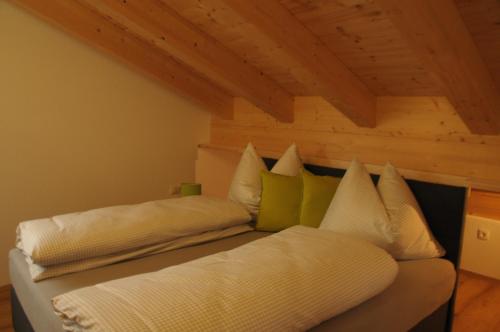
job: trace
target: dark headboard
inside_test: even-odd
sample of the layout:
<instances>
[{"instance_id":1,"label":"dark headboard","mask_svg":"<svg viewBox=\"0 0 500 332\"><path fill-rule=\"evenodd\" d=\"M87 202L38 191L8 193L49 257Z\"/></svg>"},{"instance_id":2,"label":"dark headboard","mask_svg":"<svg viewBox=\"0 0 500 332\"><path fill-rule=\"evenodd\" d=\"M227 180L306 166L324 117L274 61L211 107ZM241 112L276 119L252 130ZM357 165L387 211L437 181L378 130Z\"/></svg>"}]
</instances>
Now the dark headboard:
<instances>
[{"instance_id":1,"label":"dark headboard","mask_svg":"<svg viewBox=\"0 0 500 332\"><path fill-rule=\"evenodd\" d=\"M463 224L467 190L465 187L459 187L432 183L414 180L407 180L408 184L415 196L421 208L434 235L447 252L445 258L451 261L457 268L460 254L462 230ZM346 170L306 164L303 166L313 173L319 175L327 175L339 177L343 176ZM270 168L276 163L276 159L264 158L266 165ZM378 175L371 175L375 183L378 181Z\"/></svg>"},{"instance_id":2,"label":"dark headboard","mask_svg":"<svg viewBox=\"0 0 500 332\"><path fill-rule=\"evenodd\" d=\"M444 258L452 262L458 270L464 217L464 215L467 193L467 189L463 187L452 186L407 179L406 181L416 198L422 210L433 233L436 238L446 251ZM442 326L444 331L452 331L453 310L456 293L456 288L448 303L442 306L443 310L442 313L436 311L432 316L439 320L438 326ZM342 177L346 171L345 169L332 168L308 164L303 165L308 170L317 175L328 175L338 177ZM264 161L269 169L276 163L276 159L264 158ZM375 184L378 180L379 176L372 174L371 177ZM425 328L422 330L429 330Z\"/></svg>"}]
</instances>

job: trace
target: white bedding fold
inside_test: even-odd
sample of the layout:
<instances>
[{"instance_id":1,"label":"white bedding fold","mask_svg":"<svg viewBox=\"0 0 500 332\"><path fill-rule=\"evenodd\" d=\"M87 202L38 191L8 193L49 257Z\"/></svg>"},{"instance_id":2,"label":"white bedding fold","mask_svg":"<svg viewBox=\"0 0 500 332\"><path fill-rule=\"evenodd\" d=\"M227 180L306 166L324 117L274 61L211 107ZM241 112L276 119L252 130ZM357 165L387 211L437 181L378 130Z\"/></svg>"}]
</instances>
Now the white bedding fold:
<instances>
[{"instance_id":1,"label":"white bedding fold","mask_svg":"<svg viewBox=\"0 0 500 332\"><path fill-rule=\"evenodd\" d=\"M179 238L174 240L153 245L137 249L133 249L123 252L118 252L113 254L55 265L45 267L31 262L27 257L30 275L34 281L38 281L59 276L109 265L118 262L135 258L139 258L185 247L216 240L232 236L253 230L253 228L247 224L243 224L223 229L219 229L198 234Z\"/></svg>"},{"instance_id":2,"label":"white bedding fold","mask_svg":"<svg viewBox=\"0 0 500 332\"><path fill-rule=\"evenodd\" d=\"M103 262L102 258L117 257L125 255L130 258L130 253L156 250L167 247L172 241L209 232L218 231L247 223L252 219L243 207L233 202L217 198L201 196L180 197L131 205L110 207L23 222L17 226L17 247L23 251L32 270L46 270L51 267L54 272L62 266L71 266L72 263L96 260Z\"/></svg>"},{"instance_id":3,"label":"white bedding fold","mask_svg":"<svg viewBox=\"0 0 500 332\"><path fill-rule=\"evenodd\" d=\"M356 305L381 292L393 282L398 270L396 262L383 250L371 244L326 230L320 230L299 225L234 249L154 272L116 280L77 290L55 297L52 302L56 312L63 320L65 329L71 331L284 331L306 330Z\"/></svg>"}]
</instances>

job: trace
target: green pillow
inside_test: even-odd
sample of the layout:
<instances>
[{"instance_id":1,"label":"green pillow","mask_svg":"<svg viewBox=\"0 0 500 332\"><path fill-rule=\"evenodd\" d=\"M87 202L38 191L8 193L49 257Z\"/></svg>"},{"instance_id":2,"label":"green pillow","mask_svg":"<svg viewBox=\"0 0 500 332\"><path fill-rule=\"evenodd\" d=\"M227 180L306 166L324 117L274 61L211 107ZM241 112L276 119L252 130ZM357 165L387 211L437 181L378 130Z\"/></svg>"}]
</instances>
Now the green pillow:
<instances>
[{"instance_id":1,"label":"green pillow","mask_svg":"<svg viewBox=\"0 0 500 332\"><path fill-rule=\"evenodd\" d=\"M303 179L303 198L301 207L300 224L303 225L317 228L320 224L328 208L340 182L341 178L338 178L330 176L317 176L304 169L302 173Z\"/></svg>"},{"instance_id":2,"label":"green pillow","mask_svg":"<svg viewBox=\"0 0 500 332\"><path fill-rule=\"evenodd\" d=\"M302 176L288 176L271 173L266 171L261 171L262 187L262 191L260 207L256 225L256 229L262 231L279 231L292 226L299 224L300 210L302 198Z\"/></svg>"}]
</instances>

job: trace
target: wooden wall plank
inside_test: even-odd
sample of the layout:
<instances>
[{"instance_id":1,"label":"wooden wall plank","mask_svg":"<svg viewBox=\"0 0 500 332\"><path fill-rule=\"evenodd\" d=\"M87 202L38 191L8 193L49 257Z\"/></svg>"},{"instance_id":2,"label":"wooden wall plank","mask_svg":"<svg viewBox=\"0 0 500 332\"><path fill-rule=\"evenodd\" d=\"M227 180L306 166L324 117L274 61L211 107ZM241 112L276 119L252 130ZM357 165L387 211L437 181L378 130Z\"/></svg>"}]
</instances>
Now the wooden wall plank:
<instances>
[{"instance_id":1,"label":"wooden wall plank","mask_svg":"<svg viewBox=\"0 0 500 332\"><path fill-rule=\"evenodd\" d=\"M493 190L500 187L500 136L471 135L446 99L430 97L384 98L378 109L378 114L380 126L374 129L360 128L348 123L339 121L342 117L339 112L317 97L297 98L294 124L281 124L268 117L261 111L240 99L235 100L235 120L228 121L212 117L211 144L222 147L242 149L248 141L252 141L259 150L282 152L293 142L297 143L302 154L315 158L348 162L355 157L369 164L382 165L389 161L398 167L416 171L450 175L460 177L474 187Z\"/></svg>"},{"instance_id":2,"label":"wooden wall plank","mask_svg":"<svg viewBox=\"0 0 500 332\"><path fill-rule=\"evenodd\" d=\"M196 165L197 181L203 184L204 190L207 194L226 198L232 177L237 166L244 148L240 148L211 144L200 144L198 151L198 157ZM445 174L421 171L410 169L398 168L399 172L406 178L435 183L457 186L469 186L468 178L461 176L454 176ZM330 158L325 158L308 155L301 153L301 158L305 163L335 168L347 169L352 161L339 160ZM258 152L260 156L279 159L284 151L279 151L267 150L259 148ZM385 166L383 165L364 163L369 172L373 174L381 174ZM223 171L215 175L213 169L220 169ZM499 182L495 188L500 189L500 184Z\"/></svg>"},{"instance_id":3,"label":"wooden wall plank","mask_svg":"<svg viewBox=\"0 0 500 332\"><path fill-rule=\"evenodd\" d=\"M425 67L439 78L448 97L470 130L475 133L490 134L500 134L500 94L474 43L472 38L463 21L453 0L377 0L378 3L405 37L409 44L421 59Z\"/></svg>"},{"instance_id":4,"label":"wooden wall plank","mask_svg":"<svg viewBox=\"0 0 500 332\"><path fill-rule=\"evenodd\" d=\"M500 220L500 193L492 192L477 190L472 190L469 198L468 205L468 213L470 214L497 220Z\"/></svg>"},{"instance_id":5,"label":"wooden wall plank","mask_svg":"<svg viewBox=\"0 0 500 332\"><path fill-rule=\"evenodd\" d=\"M377 104L377 120L378 126L374 128L361 128L356 126L349 121L337 110L321 98L313 97L296 97L295 120L294 124L285 124L279 123L243 100L236 98L235 103L236 111L234 121L226 121L215 116L212 120L213 124L271 128L288 128L296 130L325 132L325 134L344 133L362 134L372 136L405 137L434 142L449 141L491 145L500 145L500 136L472 135L463 123L453 107L445 97L379 97Z\"/></svg>"},{"instance_id":6,"label":"wooden wall plank","mask_svg":"<svg viewBox=\"0 0 500 332\"><path fill-rule=\"evenodd\" d=\"M54 0L48 1L26 0L13 0L13 2L22 6L68 32L79 37L89 44L98 48L136 68L150 76L155 78L161 83L187 98L193 100L215 114L224 118L231 118L233 109L233 97L223 90L216 87L209 82L195 75L190 69L164 54L154 47L136 38L117 26L106 20L90 9L73 0Z\"/></svg>"},{"instance_id":7,"label":"wooden wall plank","mask_svg":"<svg viewBox=\"0 0 500 332\"><path fill-rule=\"evenodd\" d=\"M106 18L122 26L142 39L155 45L201 74L208 79L223 87L235 96L244 97L268 113L280 120L286 122L293 122L293 97L275 82L261 72L244 61L227 48L183 18L159 0L81 0L94 8Z\"/></svg>"}]
</instances>

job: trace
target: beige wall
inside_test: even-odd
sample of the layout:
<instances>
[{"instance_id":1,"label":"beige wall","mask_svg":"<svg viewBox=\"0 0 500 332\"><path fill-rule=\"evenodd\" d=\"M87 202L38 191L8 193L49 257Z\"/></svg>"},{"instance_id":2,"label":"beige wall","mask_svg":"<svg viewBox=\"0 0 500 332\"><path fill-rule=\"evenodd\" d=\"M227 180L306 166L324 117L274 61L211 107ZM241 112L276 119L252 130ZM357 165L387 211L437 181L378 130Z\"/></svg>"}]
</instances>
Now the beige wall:
<instances>
[{"instance_id":1,"label":"beige wall","mask_svg":"<svg viewBox=\"0 0 500 332\"><path fill-rule=\"evenodd\" d=\"M14 245L16 225L18 221L96 207L155 199L166 196L171 185L194 179L194 165L197 143L208 140L209 114L194 105L167 91L163 87L10 4L0 0L0 285L8 283L7 252Z\"/></svg>"}]
</instances>

